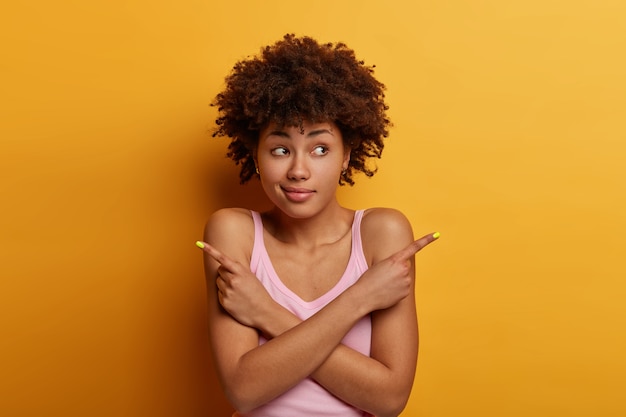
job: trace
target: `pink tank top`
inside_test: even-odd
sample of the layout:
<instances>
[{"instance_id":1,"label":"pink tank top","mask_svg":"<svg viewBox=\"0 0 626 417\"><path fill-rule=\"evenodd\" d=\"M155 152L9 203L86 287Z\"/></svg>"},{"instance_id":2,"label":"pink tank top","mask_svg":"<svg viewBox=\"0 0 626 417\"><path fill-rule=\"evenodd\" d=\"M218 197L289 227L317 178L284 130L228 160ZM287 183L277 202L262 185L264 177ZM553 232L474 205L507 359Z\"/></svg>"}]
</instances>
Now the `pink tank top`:
<instances>
[{"instance_id":1,"label":"pink tank top","mask_svg":"<svg viewBox=\"0 0 626 417\"><path fill-rule=\"evenodd\" d=\"M315 300L309 302L305 301L285 286L276 273L266 250L263 237L263 227L260 213L252 212L255 229L255 235L250 267L274 300L300 318L305 320L321 309L358 280L368 267L363 253L360 228L363 210L357 210L355 214L352 227L352 248L347 267L342 276L333 288ZM312 417L358 417L369 416L369 414L355 408L332 395L311 378L307 378L291 389L268 403L246 414L235 413L234 417ZM343 344L365 355L370 356L371 340L371 318L369 315L362 318L346 335L342 341ZM260 337L260 345L267 341Z\"/></svg>"}]
</instances>

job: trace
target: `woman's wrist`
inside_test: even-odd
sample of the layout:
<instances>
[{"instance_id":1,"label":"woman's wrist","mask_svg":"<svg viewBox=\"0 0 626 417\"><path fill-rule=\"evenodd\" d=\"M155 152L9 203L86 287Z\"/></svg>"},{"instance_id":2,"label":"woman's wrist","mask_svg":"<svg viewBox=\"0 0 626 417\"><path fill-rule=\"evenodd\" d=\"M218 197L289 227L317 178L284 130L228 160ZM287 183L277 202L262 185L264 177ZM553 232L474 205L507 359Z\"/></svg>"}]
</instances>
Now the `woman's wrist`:
<instances>
[{"instance_id":1,"label":"woman's wrist","mask_svg":"<svg viewBox=\"0 0 626 417\"><path fill-rule=\"evenodd\" d=\"M276 303L272 303L266 311L261 320L257 329L261 331L266 338L270 339L278 336L299 324L301 320L283 307Z\"/></svg>"},{"instance_id":2,"label":"woman's wrist","mask_svg":"<svg viewBox=\"0 0 626 417\"><path fill-rule=\"evenodd\" d=\"M367 290L364 283L357 282L345 291L340 297L346 299L349 310L355 313L358 319L359 319L373 311L370 305L372 297L367 295Z\"/></svg>"}]
</instances>

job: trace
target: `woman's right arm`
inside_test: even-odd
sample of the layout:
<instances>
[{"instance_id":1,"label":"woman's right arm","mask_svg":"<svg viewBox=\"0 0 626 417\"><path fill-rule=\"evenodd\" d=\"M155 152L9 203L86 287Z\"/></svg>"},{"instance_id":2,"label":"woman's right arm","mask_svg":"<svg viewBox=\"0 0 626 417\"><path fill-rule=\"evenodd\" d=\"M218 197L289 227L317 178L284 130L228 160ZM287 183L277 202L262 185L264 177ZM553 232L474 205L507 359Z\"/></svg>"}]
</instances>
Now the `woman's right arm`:
<instances>
[{"instance_id":1,"label":"woman's right arm","mask_svg":"<svg viewBox=\"0 0 626 417\"><path fill-rule=\"evenodd\" d=\"M229 291L229 287L236 288L240 279L250 278L249 259L253 237L246 233L253 229L249 213L234 208L217 211L207 222L204 239L209 245L204 251L205 271L207 281L210 340L219 377L228 399L238 411L246 412L264 404L285 392L307 377L323 363L340 343L345 335L359 319L370 312L371 308L364 299L365 294L357 290L347 291L309 319L297 325L262 345L258 346L258 332L244 323L237 322L220 304L220 291ZM219 292L216 283L218 276L222 277L221 288ZM222 253L229 253L226 258Z\"/></svg>"}]
</instances>

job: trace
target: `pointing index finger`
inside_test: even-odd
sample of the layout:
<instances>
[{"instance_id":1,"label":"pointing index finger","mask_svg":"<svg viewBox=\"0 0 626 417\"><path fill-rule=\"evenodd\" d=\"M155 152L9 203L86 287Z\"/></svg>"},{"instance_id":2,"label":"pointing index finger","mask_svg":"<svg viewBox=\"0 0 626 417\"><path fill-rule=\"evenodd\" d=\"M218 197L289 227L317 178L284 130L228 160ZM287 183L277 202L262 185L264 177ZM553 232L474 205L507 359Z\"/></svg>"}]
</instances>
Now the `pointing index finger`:
<instances>
[{"instance_id":1,"label":"pointing index finger","mask_svg":"<svg viewBox=\"0 0 626 417\"><path fill-rule=\"evenodd\" d=\"M439 231L434 233L428 234L413 242L403 249L396 254L397 259L404 260L409 258L414 255L429 244L436 240L440 237Z\"/></svg>"},{"instance_id":2,"label":"pointing index finger","mask_svg":"<svg viewBox=\"0 0 626 417\"><path fill-rule=\"evenodd\" d=\"M210 256L216 261L228 270L232 270L234 262L228 257L207 243L205 242L197 241L195 244Z\"/></svg>"}]
</instances>

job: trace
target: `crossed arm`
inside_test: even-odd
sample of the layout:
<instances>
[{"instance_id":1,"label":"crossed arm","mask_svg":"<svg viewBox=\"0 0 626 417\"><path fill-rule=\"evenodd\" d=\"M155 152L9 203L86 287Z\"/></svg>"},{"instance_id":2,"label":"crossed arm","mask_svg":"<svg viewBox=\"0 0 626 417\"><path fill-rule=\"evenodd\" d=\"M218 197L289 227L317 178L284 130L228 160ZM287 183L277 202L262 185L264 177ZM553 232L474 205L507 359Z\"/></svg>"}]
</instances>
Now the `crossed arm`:
<instances>
[{"instance_id":1,"label":"crossed arm","mask_svg":"<svg viewBox=\"0 0 626 417\"><path fill-rule=\"evenodd\" d=\"M404 217L393 215L385 223L387 232L381 235L379 230L371 230L379 244L370 268L359 281L309 319L302 321L273 301L247 266L243 251L228 239L234 230L242 230L235 213L221 213L212 217L207 226L204 248L208 283L211 337L217 369L229 400L239 411L248 411L265 403L286 391L309 375L333 394L358 408L378 416L396 416L404 407L412 386L417 355L417 326L415 312L413 254L434 240L433 234L413 242L410 226ZM358 320L372 312L372 345L371 358L340 344L342 339ZM266 344L258 346L258 329L270 340ZM368 233L364 229L364 242ZM273 378L260 378L268 374Z\"/></svg>"}]
</instances>

